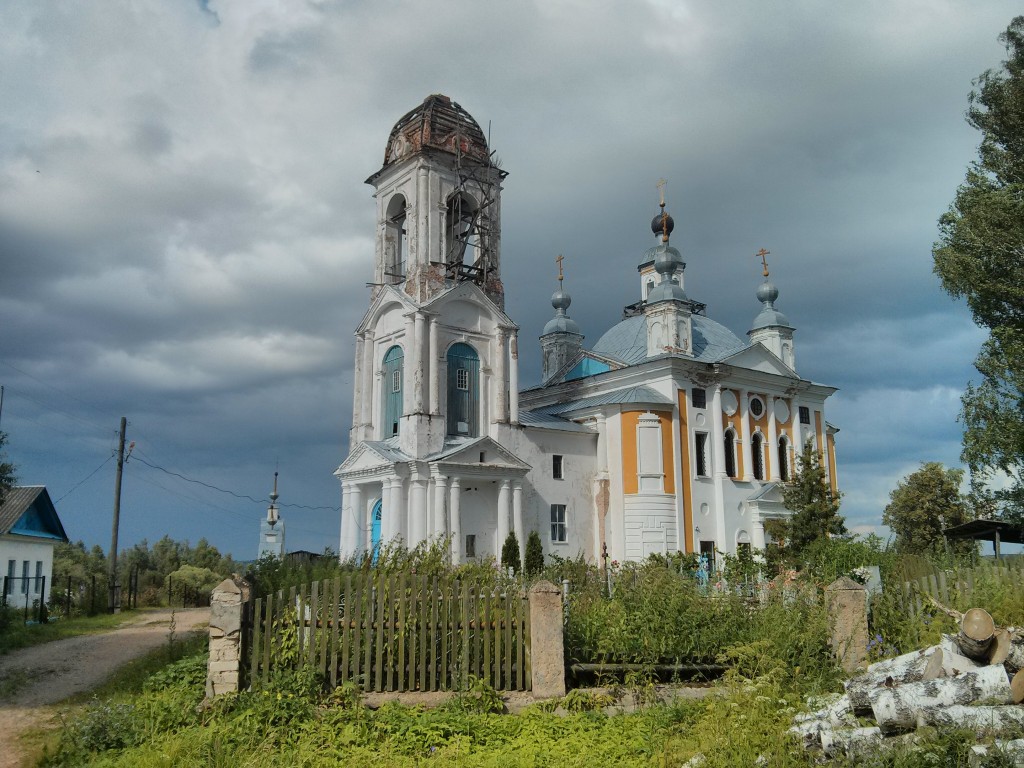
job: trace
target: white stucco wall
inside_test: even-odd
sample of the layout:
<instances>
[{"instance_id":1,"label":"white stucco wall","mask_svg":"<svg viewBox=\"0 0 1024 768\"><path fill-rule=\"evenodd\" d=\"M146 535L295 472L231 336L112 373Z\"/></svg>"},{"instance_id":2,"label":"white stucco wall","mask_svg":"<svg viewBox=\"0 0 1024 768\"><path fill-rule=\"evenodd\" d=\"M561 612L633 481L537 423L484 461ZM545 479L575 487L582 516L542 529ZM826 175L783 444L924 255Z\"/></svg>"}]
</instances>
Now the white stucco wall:
<instances>
[{"instance_id":1,"label":"white stucco wall","mask_svg":"<svg viewBox=\"0 0 1024 768\"><path fill-rule=\"evenodd\" d=\"M0 536L0 578L8 576L10 560L15 561L15 577L23 576L23 561L29 561L29 576L32 577L28 587L28 598L30 603L41 598L47 603L52 583L53 550L55 542L28 539L20 536ZM19 579L13 583L8 599L10 604L16 606L23 605L26 595L22 591L22 583ZM42 574L45 578L45 589L41 591L35 580L37 562L42 562Z\"/></svg>"}]
</instances>

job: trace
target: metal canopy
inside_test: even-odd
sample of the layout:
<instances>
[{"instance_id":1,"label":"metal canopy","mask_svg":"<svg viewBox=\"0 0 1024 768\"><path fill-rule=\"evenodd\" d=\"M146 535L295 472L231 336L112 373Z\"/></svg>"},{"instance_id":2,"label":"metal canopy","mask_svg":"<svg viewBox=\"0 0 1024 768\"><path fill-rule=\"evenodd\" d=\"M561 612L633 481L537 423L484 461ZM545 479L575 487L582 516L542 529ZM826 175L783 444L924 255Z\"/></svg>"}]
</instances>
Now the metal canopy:
<instances>
[{"instance_id":1,"label":"metal canopy","mask_svg":"<svg viewBox=\"0 0 1024 768\"><path fill-rule=\"evenodd\" d=\"M1000 558L1000 543L1024 544L1024 529L1022 525L987 519L979 519L948 528L942 532L947 539L971 539L993 542L996 559Z\"/></svg>"}]
</instances>

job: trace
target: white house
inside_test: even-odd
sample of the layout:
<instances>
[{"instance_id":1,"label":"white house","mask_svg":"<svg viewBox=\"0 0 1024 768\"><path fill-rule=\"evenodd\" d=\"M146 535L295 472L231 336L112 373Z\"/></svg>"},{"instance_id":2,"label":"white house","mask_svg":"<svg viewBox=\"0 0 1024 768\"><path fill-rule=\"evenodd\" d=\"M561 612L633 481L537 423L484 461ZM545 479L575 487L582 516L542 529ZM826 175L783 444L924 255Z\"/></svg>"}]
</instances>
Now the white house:
<instances>
[{"instance_id":1,"label":"white house","mask_svg":"<svg viewBox=\"0 0 1024 768\"><path fill-rule=\"evenodd\" d=\"M637 298L588 349L582 331L567 313L572 299L559 282L551 301L555 313L540 336L541 383L520 390L518 327L504 311L505 288L501 278L501 190L507 173L496 165L477 121L445 95L432 95L397 122L386 143L383 166L368 179L376 198L375 277L369 307L357 329L350 453L336 473L342 484L341 556L358 555L393 539L412 544L433 537L450 536L453 562L499 554L507 533L514 531L522 548L531 529L540 532L546 553L636 560L656 552L728 552L765 546L764 520L787 515L778 485L787 479L804 444L813 444L836 490L835 429L825 421L825 404L835 389L801 378L796 369L793 325L775 306L780 291L765 277L750 305L753 320L745 340L706 315L706 307L686 294L682 253L669 243L674 223L662 204L651 225L656 244L637 250Z\"/></svg>"},{"instance_id":2,"label":"white house","mask_svg":"<svg viewBox=\"0 0 1024 768\"><path fill-rule=\"evenodd\" d=\"M38 600L47 601L52 579L53 550L56 543L69 541L45 486L20 486L9 490L0 509L0 563L5 569L3 574L8 603L18 605Z\"/></svg>"}]
</instances>

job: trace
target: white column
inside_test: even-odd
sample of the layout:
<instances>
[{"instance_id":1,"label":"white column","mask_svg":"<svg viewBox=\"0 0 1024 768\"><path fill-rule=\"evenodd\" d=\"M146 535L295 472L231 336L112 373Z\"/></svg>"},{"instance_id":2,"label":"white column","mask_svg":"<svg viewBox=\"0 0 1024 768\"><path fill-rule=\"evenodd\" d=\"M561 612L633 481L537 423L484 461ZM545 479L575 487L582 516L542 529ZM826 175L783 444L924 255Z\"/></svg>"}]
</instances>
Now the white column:
<instances>
[{"instance_id":1,"label":"white column","mask_svg":"<svg viewBox=\"0 0 1024 768\"><path fill-rule=\"evenodd\" d=\"M390 544L395 537L394 524L394 518L391 501L391 478L384 478L381 483L382 487L381 494L382 518L382 525L381 538L383 544Z\"/></svg>"},{"instance_id":2,"label":"white column","mask_svg":"<svg viewBox=\"0 0 1024 768\"><path fill-rule=\"evenodd\" d=\"M416 477L411 480L410 491L410 537L409 546L414 547L426 538L426 504L427 500L426 481L423 477Z\"/></svg>"},{"instance_id":3,"label":"white column","mask_svg":"<svg viewBox=\"0 0 1024 768\"><path fill-rule=\"evenodd\" d=\"M376 436L372 428L374 421L372 416L373 386L375 380L374 361L373 357L374 347L373 339L374 333L369 330L364 333L363 352L361 404L361 416L360 421L362 425L360 432L363 439L372 439Z\"/></svg>"},{"instance_id":4,"label":"white column","mask_svg":"<svg viewBox=\"0 0 1024 768\"><path fill-rule=\"evenodd\" d=\"M747 390L743 389L740 393L741 437L741 446L743 465L743 480L748 482L753 479L752 466L751 433L748 408L749 404L749 394Z\"/></svg>"},{"instance_id":5,"label":"white column","mask_svg":"<svg viewBox=\"0 0 1024 768\"><path fill-rule=\"evenodd\" d=\"M497 508L498 517L497 524L497 535L498 539L496 551L500 562L500 553L509 532L510 509L511 497L511 480L502 480L499 488Z\"/></svg>"},{"instance_id":6,"label":"white column","mask_svg":"<svg viewBox=\"0 0 1024 768\"><path fill-rule=\"evenodd\" d=\"M343 561L352 555L350 546L351 536L350 531L352 519L351 498L351 485L348 483L342 483L341 487L342 493L342 508L340 518L339 549L338 547L339 560Z\"/></svg>"},{"instance_id":7,"label":"white column","mask_svg":"<svg viewBox=\"0 0 1024 768\"><path fill-rule=\"evenodd\" d=\"M351 555L358 555L363 551L365 516L365 511L362 499L362 491L360 485L352 484L350 488L350 521L348 545Z\"/></svg>"},{"instance_id":8,"label":"white column","mask_svg":"<svg viewBox=\"0 0 1024 768\"><path fill-rule=\"evenodd\" d=\"M506 361L507 357L506 338L506 330L498 327L496 337L494 363L493 367L495 379L494 395L495 399L495 410L494 421L503 422L507 421L507 413L506 409L507 403Z\"/></svg>"},{"instance_id":9,"label":"white column","mask_svg":"<svg viewBox=\"0 0 1024 768\"><path fill-rule=\"evenodd\" d=\"M752 549L756 551L763 551L766 545L765 536L764 522L759 510L752 510L751 515L752 533L751 540Z\"/></svg>"},{"instance_id":10,"label":"white column","mask_svg":"<svg viewBox=\"0 0 1024 768\"><path fill-rule=\"evenodd\" d=\"M451 479L450 504L450 523L452 562L456 566L462 563L462 549L463 545L462 538L461 513L460 504L461 496L460 479L456 477Z\"/></svg>"},{"instance_id":11,"label":"white column","mask_svg":"<svg viewBox=\"0 0 1024 768\"><path fill-rule=\"evenodd\" d=\"M388 498L391 508L391 524L392 538L407 541L408 537L407 532L404 498L404 484L402 478L393 476L386 481L390 487Z\"/></svg>"},{"instance_id":12,"label":"white column","mask_svg":"<svg viewBox=\"0 0 1024 768\"><path fill-rule=\"evenodd\" d=\"M798 401L794 397L791 401L791 417L790 421L792 428L793 445L796 461L798 462L802 454L804 443L804 436L803 425L800 420Z\"/></svg>"},{"instance_id":13,"label":"white column","mask_svg":"<svg viewBox=\"0 0 1024 768\"><path fill-rule=\"evenodd\" d=\"M440 414L440 382L438 357L439 353L438 347L439 343L437 316L432 316L429 321L429 342L427 374L429 378L429 413L434 414Z\"/></svg>"},{"instance_id":14,"label":"white column","mask_svg":"<svg viewBox=\"0 0 1024 768\"><path fill-rule=\"evenodd\" d=\"M417 220L416 235L417 242L414 250L418 266L422 269L427 269L429 260L428 245L430 243L429 226L430 209L428 187L428 170L422 166L418 169L416 213Z\"/></svg>"},{"instance_id":15,"label":"white column","mask_svg":"<svg viewBox=\"0 0 1024 768\"><path fill-rule=\"evenodd\" d=\"M403 417L415 412L416 369L415 320L413 312L404 317L404 341L403 380L402 384L403 390Z\"/></svg>"},{"instance_id":16,"label":"white column","mask_svg":"<svg viewBox=\"0 0 1024 768\"><path fill-rule=\"evenodd\" d=\"M772 396L766 396L766 406L768 410L768 441L769 445L765 446L765 455L770 466L769 479L771 481L780 482L780 470L778 458L778 439L777 426L775 414L775 398Z\"/></svg>"},{"instance_id":17,"label":"white column","mask_svg":"<svg viewBox=\"0 0 1024 768\"><path fill-rule=\"evenodd\" d=\"M362 420L362 413L363 379L362 373L363 365L363 352L364 342L362 336L357 334L355 338L355 356L353 376L353 399L352 426L357 434L361 434L359 430Z\"/></svg>"},{"instance_id":18,"label":"white column","mask_svg":"<svg viewBox=\"0 0 1024 768\"><path fill-rule=\"evenodd\" d=\"M509 343L510 347L509 388L509 414L510 422L517 425L519 421L519 411L518 388L519 379L518 372L518 352L517 331L511 331Z\"/></svg>"},{"instance_id":19,"label":"white column","mask_svg":"<svg viewBox=\"0 0 1024 768\"><path fill-rule=\"evenodd\" d=\"M522 564L522 560L525 550L525 533L522 504L522 483L519 481L515 481L512 486L513 529L515 533L518 543L520 552L520 567Z\"/></svg>"},{"instance_id":20,"label":"white column","mask_svg":"<svg viewBox=\"0 0 1024 768\"><path fill-rule=\"evenodd\" d=\"M424 413L425 388L429 377L428 367L429 363L424 359L427 355L426 347L428 339L426 318L422 312L415 312L415 371L413 379L415 413Z\"/></svg>"},{"instance_id":21,"label":"white column","mask_svg":"<svg viewBox=\"0 0 1024 768\"><path fill-rule=\"evenodd\" d=\"M438 476L434 478L433 523L431 535L436 538L441 538L445 536L447 532L446 505L445 503L447 494L447 477L443 476Z\"/></svg>"},{"instance_id":22,"label":"white column","mask_svg":"<svg viewBox=\"0 0 1024 768\"><path fill-rule=\"evenodd\" d=\"M726 552L725 535L725 517L724 484L726 477L725 466L724 433L722 422L721 385L715 384L713 392L712 407L710 415L715 466L714 471L714 494L716 529L716 546L722 553ZM717 564L722 558L716 558Z\"/></svg>"}]
</instances>

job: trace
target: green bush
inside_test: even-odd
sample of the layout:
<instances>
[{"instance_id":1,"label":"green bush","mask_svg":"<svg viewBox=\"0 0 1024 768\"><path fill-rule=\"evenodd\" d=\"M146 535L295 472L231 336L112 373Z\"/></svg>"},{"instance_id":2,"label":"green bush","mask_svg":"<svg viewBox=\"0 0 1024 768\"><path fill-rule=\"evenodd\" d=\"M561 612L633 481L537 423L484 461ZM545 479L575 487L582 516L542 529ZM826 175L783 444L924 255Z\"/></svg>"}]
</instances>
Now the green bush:
<instances>
[{"instance_id":1,"label":"green bush","mask_svg":"<svg viewBox=\"0 0 1024 768\"><path fill-rule=\"evenodd\" d=\"M535 530L529 533L525 549L524 566L524 572L527 577L531 577L539 575L544 570L544 560L543 549L539 535Z\"/></svg>"},{"instance_id":2,"label":"green bush","mask_svg":"<svg viewBox=\"0 0 1024 768\"><path fill-rule=\"evenodd\" d=\"M518 574L521 570L520 547L514 531L510 531L503 545L501 553L501 565L505 568L512 568L514 573Z\"/></svg>"}]
</instances>

